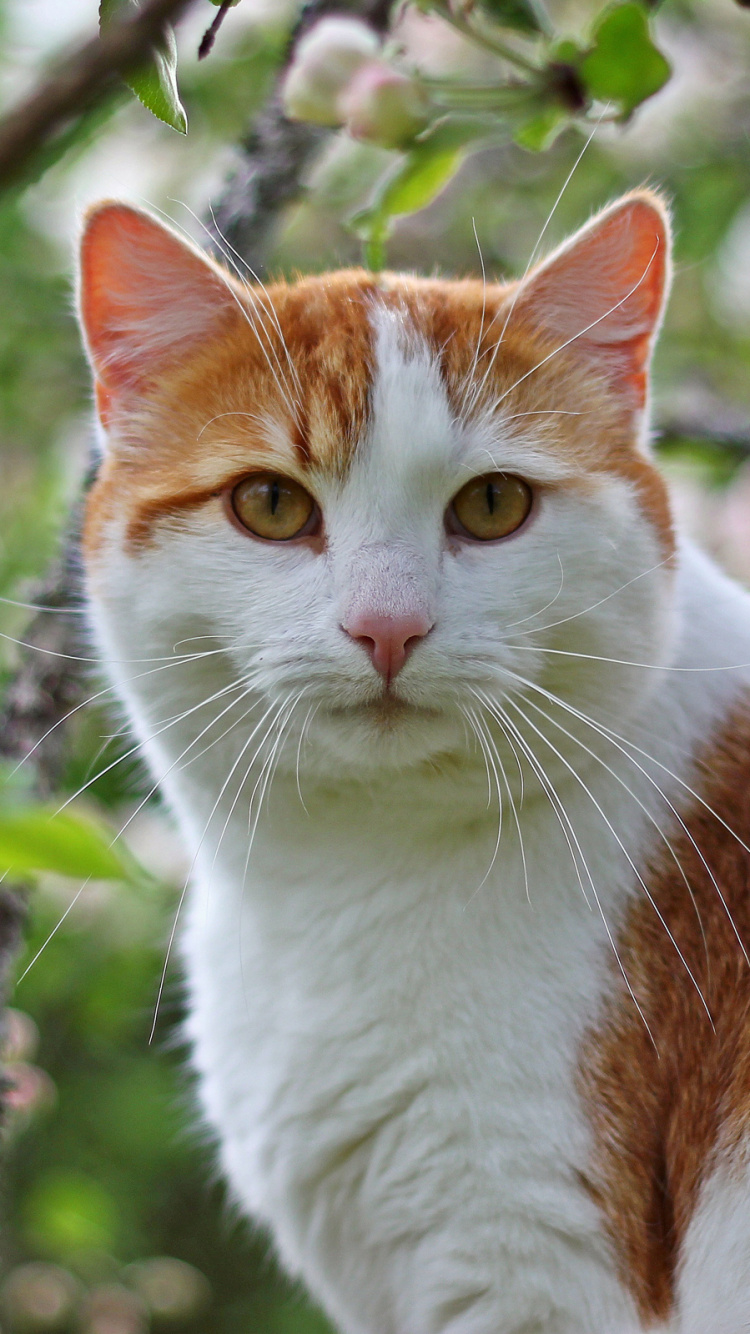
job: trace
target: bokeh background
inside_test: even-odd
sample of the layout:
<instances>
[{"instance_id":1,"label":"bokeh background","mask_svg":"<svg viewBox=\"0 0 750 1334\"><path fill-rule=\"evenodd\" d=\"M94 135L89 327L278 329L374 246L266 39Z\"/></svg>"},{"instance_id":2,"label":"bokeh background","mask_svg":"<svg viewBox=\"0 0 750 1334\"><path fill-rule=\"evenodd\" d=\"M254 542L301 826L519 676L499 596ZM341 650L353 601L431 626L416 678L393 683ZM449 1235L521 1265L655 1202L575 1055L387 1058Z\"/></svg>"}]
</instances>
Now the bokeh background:
<instances>
[{"instance_id":1,"label":"bokeh background","mask_svg":"<svg viewBox=\"0 0 750 1334\"><path fill-rule=\"evenodd\" d=\"M178 840L156 797L134 814L147 787L115 714L94 701L72 723L60 801L86 785L85 800L117 829L131 819L124 838L152 878L140 887L39 876L30 893L30 922L5 1044L14 1084L2 1181L0 1324L3 1330L136 1334L167 1329L187 1334L324 1334L326 1323L277 1272L266 1240L236 1218L215 1173L212 1149L197 1130L180 1037L181 997L178 971L169 969L153 1043L149 1037L166 948L186 869ZM199 6L179 30L181 88L191 125L186 139L157 122L125 92L87 120L73 147L39 181L0 200L0 596L0 684L10 680L23 632L38 578L57 549L83 474L90 442L88 381L72 313L71 260L79 218L88 202L112 194L162 210L195 238L232 162L233 145L266 96L297 8L292 0L245 0L230 13L211 59L198 66L195 49L213 10ZM658 41L674 65L673 78L624 128L601 126L574 172L547 231L552 245L620 191L645 182L661 187L673 207L677 238L675 287L654 368L657 445L682 521L740 580L750 580L750 11L728 0L665 0L654 23ZM389 266L462 274L480 272L519 274L585 140L572 128L542 155L511 145L475 153L433 206L398 225L389 249ZM345 221L366 199L388 155L334 134L311 174L307 197L284 215L267 267L270 273L316 270L360 260L359 244ZM32 84L49 54L95 28L96 0L0 0L0 105L8 105ZM481 58L439 22L411 14L401 32L414 59L433 71L481 71ZM584 32L598 4L553 2L549 7L563 31ZM12 792L32 786L33 774L7 768L3 776ZM102 688L92 667L91 695Z\"/></svg>"}]
</instances>

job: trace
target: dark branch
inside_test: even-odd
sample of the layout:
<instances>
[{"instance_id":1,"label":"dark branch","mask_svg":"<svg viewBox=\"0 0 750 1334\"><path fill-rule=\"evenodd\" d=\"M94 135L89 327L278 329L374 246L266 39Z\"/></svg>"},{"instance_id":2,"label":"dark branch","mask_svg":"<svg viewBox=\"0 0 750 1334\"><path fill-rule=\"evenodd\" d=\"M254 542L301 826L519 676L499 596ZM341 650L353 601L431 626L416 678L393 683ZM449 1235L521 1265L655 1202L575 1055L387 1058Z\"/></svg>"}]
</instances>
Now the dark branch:
<instances>
[{"instance_id":1,"label":"dark branch","mask_svg":"<svg viewBox=\"0 0 750 1334\"><path fill-rule=\"evenodd\" d=\"M16 182L23 174L35 153L103 98L115 87L119 76L130 72L144 62L150 50L163 34L165 25L180 18L195 0L148 0L134 17L113 23L101 36L94 37L64 60L44 77L30 95L0 120L0 189Z\"/></svg>"}]
</instances>

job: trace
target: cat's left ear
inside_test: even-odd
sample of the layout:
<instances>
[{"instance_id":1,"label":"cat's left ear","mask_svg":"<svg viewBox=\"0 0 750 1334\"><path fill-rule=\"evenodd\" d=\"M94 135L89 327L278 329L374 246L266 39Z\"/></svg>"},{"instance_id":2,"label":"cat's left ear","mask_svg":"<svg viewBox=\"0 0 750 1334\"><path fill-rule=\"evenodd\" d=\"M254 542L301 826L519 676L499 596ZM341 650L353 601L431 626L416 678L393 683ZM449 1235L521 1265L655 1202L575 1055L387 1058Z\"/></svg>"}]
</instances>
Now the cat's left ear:
<instances>
[{"instance_id":1,"label":"cat's left ear","mask_svg":"<svg viewBox=\"0 0 750 1334\"><path fill-rule=\"evenodd\" d=\"M147 213L118 202L104 202L89 213L82 238L79 277L79 311L87 349L95 379L97 404L103 425L107 424L111 409L145 390L191 349L220 328L222 321L237 309L238 297L230 277L206 256Z\"/></svg>"},{"instance_id":2,"label":"cat's left ear","mask_svg":"<svg viewBox=\"0 0 750 1334\"><path fill-rule=\"evenodd\" d=\"M625 196L599 214L541 264L522 283L513 306L513 319L544 329L601 372L622 399L624 407L638 413L646 404L649 362L663 312L670 281L670 229L667 211L657 194L643 190Z\"/></svg>"}]
</instances>

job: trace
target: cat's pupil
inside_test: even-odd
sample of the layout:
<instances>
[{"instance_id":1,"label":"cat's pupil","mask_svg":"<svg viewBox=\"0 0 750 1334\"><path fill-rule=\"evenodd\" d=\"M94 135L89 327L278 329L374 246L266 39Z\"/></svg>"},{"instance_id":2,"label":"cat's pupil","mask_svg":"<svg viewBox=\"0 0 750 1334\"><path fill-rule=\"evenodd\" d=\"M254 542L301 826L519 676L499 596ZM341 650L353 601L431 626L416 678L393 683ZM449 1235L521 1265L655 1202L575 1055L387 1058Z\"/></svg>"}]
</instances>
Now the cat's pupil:
<instances>
[{"instance_id":1,"label":"cat's pupil","mask_svg":"<svg viewBox=\"0 0 750 1334\"><path fill-rule=\"evenodd\" d=\"M270 502L271 514L275 515L278 507L280 496L280 490L278 481L274 480L271 484L270 495Z\"/></svg>"},{"instance_id":2,"label":"cat's pupil","mask_svg":"<svg viewBox=\"0 0 750 1334\"><path fill-rule=\"evenodd\" d=\"M495 502L495 491L492 483L488 482L486 486L486 494L487 506L490 514L494 514Z\"/></svg>"}]
</instances>

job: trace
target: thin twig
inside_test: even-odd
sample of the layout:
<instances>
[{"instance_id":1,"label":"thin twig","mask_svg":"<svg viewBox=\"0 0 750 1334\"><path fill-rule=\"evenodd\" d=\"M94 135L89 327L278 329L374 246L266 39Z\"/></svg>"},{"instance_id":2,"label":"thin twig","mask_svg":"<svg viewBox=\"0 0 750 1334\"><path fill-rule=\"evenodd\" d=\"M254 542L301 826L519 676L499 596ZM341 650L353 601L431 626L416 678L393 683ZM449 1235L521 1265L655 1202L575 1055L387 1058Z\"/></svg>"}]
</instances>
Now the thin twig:
<instances>
[{"instance_id":1,"label":"thin twig","mask_svg":"<svg viewBox=\"0 0 750 1334\"><path fill-rule=\"evenodd\" d=\"M223 0L216 15L212 22L204 34L199 45L198 52L198 60L203 60L208 56L213 48L217 34L229 9L233 5L233 0Z\"/></svg>"},{"instance_id":2,"label":"thin twig","mask_svg":"<svg viewBox=\"0 0 750 1334\"><path fill-rule=\"evenodd\" d=\"M18 180L36 153L111 91L119 77L140 66L162 34L166 24L176 22L195 0L148 0L134 17L116 21L101 35L90 39L44 76L30 94L0 121L0 190Z\"/></svg>"}]
</instances>

